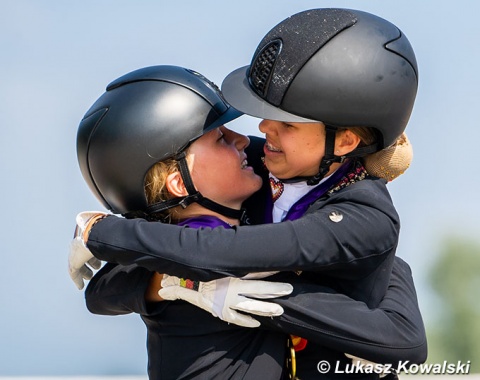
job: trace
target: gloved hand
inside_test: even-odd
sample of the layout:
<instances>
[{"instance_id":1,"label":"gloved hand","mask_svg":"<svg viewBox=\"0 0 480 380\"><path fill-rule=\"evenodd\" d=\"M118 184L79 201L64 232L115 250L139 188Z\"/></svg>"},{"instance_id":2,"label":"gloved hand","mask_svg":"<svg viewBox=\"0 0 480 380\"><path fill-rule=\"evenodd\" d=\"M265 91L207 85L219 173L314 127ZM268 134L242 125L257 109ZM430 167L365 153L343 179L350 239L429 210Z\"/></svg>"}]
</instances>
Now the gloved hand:
<instances>
[{"instance_id":1,"label":"gloved hand","mask_svg":"<svg viewBox=\"0 0 480 380\"><path fill-rule=\"evenodd\" d=\"M245 327L259 327L260 323L252 317L238 312L242 311L246 313L267 317L280 316L283 312L283 308L276 303L260 301L256 299L271 299L289 295L293 290L292 284L284 283L279 283L255 280L245 280L229 277L207 282L195 282L164 274L159 295L165 300L172 300L181 299L201 308L226 322Z\"/></svg>"},{"instance_id":2,"label":"gloved hand","mask_svg":"<svg viewBox=\"0 0 480 380\"><path fill-rule=\"evenodd\" d=\"M255 272L249 273L241 277L241 279L248 280L256 279L260 279L268 277L278 273L278 271L270 271L268 272Z\"/></svg>"},{"instance_id":3,"label":"gloved hand","mask_svg":"<svg viewBox=\"0 0 480 380\"><path fill-rule=\"evenodd\" d=\"M106 213L100 212L80 212L76 218L76 225L74 237L70 244L70 251L68 260L69 274L75 284L80 291L84 286L84 280L90 280L94 274L90 268L97 269L101 268L101 262L89 251L84 242L85 235L94 222L107 215Z\"/></svg>"}]
</instances>

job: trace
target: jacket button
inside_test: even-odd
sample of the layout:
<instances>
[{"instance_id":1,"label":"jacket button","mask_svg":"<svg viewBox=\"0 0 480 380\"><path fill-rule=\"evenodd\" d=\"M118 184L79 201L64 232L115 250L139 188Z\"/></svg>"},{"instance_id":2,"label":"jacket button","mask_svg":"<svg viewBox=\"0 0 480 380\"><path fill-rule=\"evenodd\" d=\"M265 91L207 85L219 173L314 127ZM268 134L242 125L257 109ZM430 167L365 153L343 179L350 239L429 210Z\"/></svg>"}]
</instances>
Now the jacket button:
<instances>
[{"instance_id":1,"label":"jacket button","mask_svg":"<svg viewBox=\"0 0 480 380\"><path fill-rule=\"evenodd\" d=\"M336 211L331 211L329 215L329 219L333 222L337 223L341 221L343 219L343 215L340 212Z\"/></svg>"}]
</instances>

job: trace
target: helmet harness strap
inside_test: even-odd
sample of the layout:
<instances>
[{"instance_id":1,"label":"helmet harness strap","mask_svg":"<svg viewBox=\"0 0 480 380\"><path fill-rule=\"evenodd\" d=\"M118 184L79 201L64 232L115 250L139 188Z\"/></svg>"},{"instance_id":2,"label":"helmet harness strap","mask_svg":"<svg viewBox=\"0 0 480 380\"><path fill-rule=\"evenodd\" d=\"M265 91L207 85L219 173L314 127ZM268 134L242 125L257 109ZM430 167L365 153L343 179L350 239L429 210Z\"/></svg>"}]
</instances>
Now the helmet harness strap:
<instances>
[{"instance_id":1,"label":"helmet harness strap","mask_svg":"<svg viewBox=\"0 0 480 380\"><path fill-rule=\"evenodd\" d=\"M174 157L179 166L179 170L186 188L188 195L182 198L175 198L154 204L149 206L146 211L147 215L160 212L180 205L183 209L192 203L196 203L210 210L218 213L229 218L237 219L241 221L244 221L246 215L244 209L239 210L227 207L213 201L203 196L200 192L196 190L192 180L186 157L186 152L183 151Z\"/></svg>"},{"instance_id":2,"label":"helmet harness strap","mask_svg":"<svg viewBox=\"0 0 480 380\"><path fill-rule=\"evenodd\" d=\"M315 186L326 176L330 169L330 168L333 163L343 163L347 158L356 157L361 157L367 154L376 152L378 147L378 143L373 144L354 149L353 151L345 155L339 156L335 155L335 139L338 128L331 125L325 125L325 153L320 163L319 170L317 174L311 177L300 177L284 180L281 182L290 183L304 181L306 180L308 186Z\"/></svg>"},{"instance_id":3,"label":"helmet harness strap","mask_svg":"<svg viewBox=\"0 0 480 380\"><path fill-rule=\"evenodd\" d=\"M318 184L325 176L328 172L332 163L337 162L343 163L348 156L337 156L334 154L335 142L335 137L337 128L332 126L326 125L325 128L326 133L325 140L325 154L320 163L319 171L316 175L312 176L298 176L293 178L285 179L280 179L281 182L286 183L296 183L306 181L308 186L314 186Z\"/></svg>"},{"instance_id":4,"label":"helmet harness strap","mask_svg":"<svg viewBox=\"0 0 480 380\"><path fill-rule=\"evenodd\" d=\"M325 137L325 153L320 163L319 172L314 176L308 179L307 182L308 185L312 186L316 185L323 179L330 169L330 166L335 162L342 163L346 160L346 156L337 156L334 154L335 146L335 139L337 128L326 124L325 129L326 136Z\"/></svg>"},{"instance_id":5,"label":"helmet harness strap","mask_svg":"<svg viewBox=\"0 0 480 380\"><path fill-rule=\"evenodd\" d=\"M343 163L349 155L341 156L337 156L334 154L335 144L335 139L337 128L326 124L325 129L325 153L320 163L319 170L316 175L307 177L308 176L297 177L289 179L281 179L282 182L287 183L295 183L303 181L306 181L308 186L315 186L323 179L330 169L331 164L335 162Z\"/></svg>"}]
</instances>

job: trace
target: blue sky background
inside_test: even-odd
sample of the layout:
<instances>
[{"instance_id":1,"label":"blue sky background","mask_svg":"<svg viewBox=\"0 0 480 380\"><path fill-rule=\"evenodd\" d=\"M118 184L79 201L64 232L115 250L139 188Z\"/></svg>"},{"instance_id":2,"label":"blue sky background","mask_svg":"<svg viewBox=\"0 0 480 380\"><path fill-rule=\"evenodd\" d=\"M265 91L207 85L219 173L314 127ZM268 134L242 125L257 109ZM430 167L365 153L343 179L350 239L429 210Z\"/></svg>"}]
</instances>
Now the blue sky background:
<instances>
[{"instance_id":1,"label":"blue sky background","mask_svg":"<svg viewBox=\"0 0 480 380\"><path fill-rule=\"evenodd\" d=\"M193 0L163 1L87 0L79 2L54 0L0 0L0 170L2 181L0 191L3 213L0 223L1 253L3 260L0 278L0 375L77 375L142 374L146 373L145 328L138 316L104 317L90 315L84 306L83 293L78 291L67 274L67 253L77 211L101 208L84 183L76 161L75 140L78 123L88 108L102 94L109 81L137 68L160 64L175 64L195 69L219 84L229 72L248 63L259 41L270 28L293 13L312 8L333 6L365 10L386 18L400 27L414 45L420 70L420 84L416 105L407 130L415 151L413 164L406 174L389 185L403 223L398 254L412 265L426 324L435 317L436 303L427 286L425 274L436 259L443 238L451 234L477 240L480 205L478 201L478 157L480 93L480 43L479 2L472 0L371 0L331 1L283 0L239 1ZM230 126L246 133L257 134L257 120L245 117Z\"/></svg>"}]
</instances>

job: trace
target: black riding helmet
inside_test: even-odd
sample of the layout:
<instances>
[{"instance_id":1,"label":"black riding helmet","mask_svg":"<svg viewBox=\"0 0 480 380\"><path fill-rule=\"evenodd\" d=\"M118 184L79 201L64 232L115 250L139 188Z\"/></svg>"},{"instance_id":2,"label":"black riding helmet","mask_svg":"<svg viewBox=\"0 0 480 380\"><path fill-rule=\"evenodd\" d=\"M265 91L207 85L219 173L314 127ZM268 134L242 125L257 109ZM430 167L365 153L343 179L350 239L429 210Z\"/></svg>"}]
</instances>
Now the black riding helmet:
<instances>
[{"instance_id":1,"label":"black riding helmet","mask_svg":"<svg viewBox=\"0 0 480 380\"><path fill-rule=\"evenodd\" d=\"M287 122L323 122L326 126L326 153L322 161L319 174L308 181L315 185L327 172L332 162L339 162L345 158L335 156L333 152L336 129L340 127L373 127L378 134L378 143L372 146L358 148L348 156L360 156L380 150L393 144L405 129L413 107L418 85L418 73L415 55L407 38L395 25L377 16L362 11L343 9L313 9L296 14L286 19L270 30L258 45L250 65L236 70L227 76L222 85L222 92L229 103L246 114L264 119L269 119Z\"/></svg>"},{"instance_id":2,"label":"black riding helmet","mask_svg":"<svg viewBox=\"0 0 480 380\"><path fill-rule=\"evenodd\" d=\"M240 212L220 205L201 196L194 188L185 158L185 150L191 143L204 134L238 117L242 114L227 104L217 86L198 73L184 68L173 66L154 66L140 69L129 73L108 84L106 91L90 108L79 125L77 136L77 155L82 174L90 189L106 208L117 214L122 214L128 217L145 216L182 204L184 206L196 201L208 208L229 216L239 217ZM144 179L148 171L155 163L173 157L178 160L182 176L189 194L186 198L177 198L148 207L144 187Z\"/></svg>"}]
</instances>

